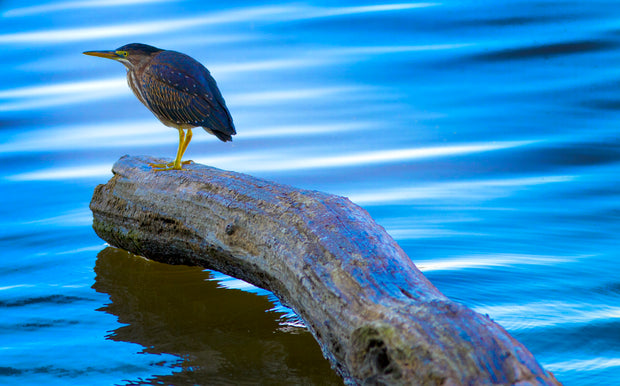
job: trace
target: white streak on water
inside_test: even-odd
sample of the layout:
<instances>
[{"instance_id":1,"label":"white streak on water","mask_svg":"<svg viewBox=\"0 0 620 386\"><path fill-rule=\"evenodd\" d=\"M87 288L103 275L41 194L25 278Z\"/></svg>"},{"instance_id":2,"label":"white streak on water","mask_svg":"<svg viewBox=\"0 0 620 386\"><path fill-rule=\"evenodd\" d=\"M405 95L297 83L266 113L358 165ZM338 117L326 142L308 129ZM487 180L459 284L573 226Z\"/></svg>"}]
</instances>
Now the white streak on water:
<instances>
[{"instance_id":1,"label":"white streak on water","mask_svg":"<svg viewBox=\"0 0 620 386\"><path fill-rule=\"evenodd\" d=\"M475 311L483 314L487 314L508 330L520 330L536 328L542 328L563 325L580 325L603 321L613 321L620 320L620 307L615 305L601 304L589 304L582 302L572 303L556 301L543 301L521 304L489 305L474 307Z\"/></svg>"},{"instance_id":2,"label":"white streak on water","mask_svg":"<svg viewBox=\"0 0 620 386\"><path fill-rule=\"evenodd\" d=\"M175 0L92 0L90 1L69 1L32 6L11 9L6 11L1 15L4 17L8 17L25 16L41 14L46 14L50 12L81 9L107 7L112 7L141 4L167 2L173 1Z\"/></svg>"},{"instance_id":3,"label":"white streak on water","mask_svg":"<svg viewBox=\"0 0 620 386\"><path fill-rule=\"evenodd\" d=\"M52 225L58 227L65 227L84 226L92 224L92 213L88 210L73 210L60 215L51 217L45 218L24 222L23 224L28 225L35 225L39 226L46 225Z\"/></svg>"},{"instance_id":4,"label":"white streak on water","mask_svg":"<svg viewBox=\"0 0 620 386\"><path fill-rule=\"evenodd\" d=\"M14 285L4 286L0 287L0 291L16 289L17 288L30 288L35 287L35 285L27 284L16 284L18 285Z\"/></svg>"},{"instance_id":5,"label":"white streak on water","mask_svg":"<svg viewBox=\"0 0 620 386\"><path fill-rule=\"evenodd\" d=\"M430 226L425 227L392 229L394 228L385 227L391 237L397 240L406 240L419 239L438 238L460 236L484 236L487 234L475 232L464 232L445 229L439 226L432 227Z\"/></svg>"},{"instance_id":6,"label":"white streak on water","mask_svg":"<svg viewBox=\"0 0 620 386\"><path fill-rule=\"evenodd\" d=\"M56 168L40 170L13 175L5 177L7 180L14 181L35 181L58 180L70 180L82 178L99 178L105 176L112 176L110 164L100 164L98 165L90 165L79 167L74 167Z\"/></svg>"},{"instance_id":7,"label":"white streak on water","mask_svg":"<svg viewBox=\"0 0 620 386\"><path fill-rule=\"evenodd\" d=\"M294 53L294 57L290 58L282 58L263 61L255 61L238 63L210 64L209 67L214 74L222 74L265 71L271 71L285 69L297 69L308 67L332 65L336 63L356 61L360 60L359 56L372 56L376 55L421 52L434 51L448 51L472 46L472 44L466 43L459 43L457 44L448 43L444 44L393 46L388 45L380 46L339 47L332 49L321 49Z\"/></svg>"},{"instance_id":8,"label":"white streak on water","mask_svg":"<svg viewBox=\"0 0 620 386\"><path fill-rule=\"evenodd\" d=\"M42 152L81 149L117 148L121 146L141 147L168 144L172 147L176 144L177 136L173 129L165 126L154 118L149 120L139 121L121 121L98 124L67 127L53 127L42 129L26 129L15 132L5 132L0 135L0 153ZM264 127L256 127L243 132L242 140L254 139L295 137L349 132L368 129L373 127L373 122L348 122L317 125L295 125ZM196 143L214 141L213 136L202 134L193 136L192 144Z\"/></svg>"},{"instance_id":9,"label":"white streak on water","mask_svg":"<svg viewBox=\"0 0 620 386\"><path fill-rule=\"evenodd\" d=\"M0 99L9 99L9 101L0 103L0 111L17 111L71 104L125 95L129 96L126 79L122 77L91 81L68 82L62 83L38 86L31 86L12 89L0 90Z\"/></svg>"},{"instance_id":10,"label":"white streak on water","mask_svg":"<svg viewBox=\"0 0 620 386\"><path fill-rule=\"evenodd\" d=\"M509 141L491 143L473 144L419 148L394 149L338 155L328 155L313 157L300 157L288 159L284 165L281 157L274 158L272 153L264 153L264 157L272 157L254 161L254 165L238 165L238 170L251 171L279 171L345 167L407 161L421 159L461 155L511 148L530 144L534 141Z\"/></svg>"},{"instance_id":11,"label":"white streak on water","mask_svg":"<svg viewBox=\"0 0 620 386\"><path fill-rule=\"evenodd\" d=\"M452 270L475 269L508 266L531 265L553 265L561 263L574 262L583 256L561 256L539 255L507 254L494 254L492 255L481 255L463 256L458 258L440 259L436 259L428 261L416 261L415 264L422 272Z\"/></svg>"},{"instance_id":12,"label":"white streak on water","mask_svg":"<svg viewBox=\"0 0 620 386\"><path fill-rule=\"evenodd\" d=\"M484 200L494 197L501 197L510 195L516 189L525 188L529 186L553 183L568 182L574 180L575 176L541 176L518 178L498 179L458 182L452 182L389 188L390 189L379 189L363 192L354 192L347 195L354 202L364 205L381 205L391 202L410 202L416 200L443 200L457 197L461 200Z\"/></svg>"},{"instance_id":13,"label":"white streak on water","mask_svg":"<svg viewBox=\"0 0 620 386\"><path fill-rule=\"evenodd\" d=\"M565 361L561 362L549 363L545 365L545 368L552 371L593 371L606 369L616 367L620 367L620 358L610 357L598 357L590 359L578 359Z\"/></svg>"},{"instance_id":14,"label":"white streak on water","mask_svg":"<svg viewBox=\"0 0 620 386\"><path fill-rule=\"evenodd\" d=\"M86 81L67 82L63 83L51 84L39 86L31 86L12 89L0 90L0 98L26 98L46 96L71 95L78 93L88 92L102 90L124 86L128 85L125 77L116 77L114 78Z\"/></svg>"},{"instance_id":15,"label":"white streak on water","mask_svg":"<svg viewBox=\"0 0 620 386\"><path fill-rule=\"evenodd\" d=\"M290 158L273 150L269 151L261 151L207 158L196 158L195 162L242 172L278 172L283 171L346 167L410 161L422 159L456 156L503 149L529 144L534 141L510 141L490 143L422 148L397 149L357 153L332 156L327 155L323 156ZM13 181L57 180L67 179L101 177L109 174L109 166L99 165L93 165L74 168L56 168L23 173L4 177Z\"/></svg>"},{"instance_id":16,"label":"white streak on water","mask_svg":"<svg viewBox=\"0 0 620 386\"><path fill-rule=\"evenodd\" d=\"M59 255L66 255L79 253L86 252L96 252L100 251L105 248L109 244L102 243L102 244L86 247L63 251L57 252L54 254ZM80 285L66 285L62 287L77 288L83 287ZM92 222L92 215L89 215L90 225Z\"/></svg>"},{"instance_id":17,"label":"white streak on water","mask_svg":"<svg viewBox=\"0 0 620 386\"><path fill-rule=\"evenodd\" d=\"M357 54L369 55L386 54L411 52L432 51L449 50L463 48L472 46L472 44L466 43L461 43L457 44L444 44L422 45L400 46L372 46L350 47L346 47L334 49L324 50L323 54L342 55L348 55Z\"/></svg>"},{"instance_id":18,"label":"white streak on water","mask_svg":"<svg viewBox=\"0 0 620 386\"><path fill-rule=\"evenodd\" d=\"M230 95L227 99L230 103L236 107L245 106L255 106L279 102L310 99L321 98L336 94L358 92L362 90L362 87L343 86L337 86L335 87L329 87L285 90L271 91L264 91L252 93L236 94Z\"/></svg>"},{"instance_id":19,"label":"white streak on water","mask_svg":"<svg viewBox=\"0 0 620 386\"><path fill-rule=\"evenodd\" d=\"M316 18L340 16L361 14L382 12L395 11L401 11L420 8L425 8L439 5L439 3L431 3L427 2L425 3L406 3L384 4L363 6L341 7L332 7L334 8L326 7L317 7L299 16L300 19L307 18Z\"/></svg>"},{"instance_id":20,"label":"white streak on water","mask_svg":"<svg viewBox=\"0 0 620 386\"><path fill-rule=\"evenodd\" d=\"M241 22L275 19L278 15L295 13L295 7L257 7L214 13L188 18L168 19L136 23L103 26L45 30L4 34L0 35L0 44L27 43L34 44L65 43L117 37L132 37L177 31L199 26L225 24Z\"/></svg>"},{"instance_id":21,"label":"white streak on water","mask_svg":"<svg viewBox=\"0 0 620 386\"><path fill-rule=\"evenodd\" d=\"M243 134L243 139L259 139L277 137L275 138L293 137L315 135L329 133L329 134L340 133L369 129L376 126L379 123L367 122L347 122L345 123L337 123L313 125L292 125L273 127L261 127L246 131Z\"/></svg>"},{"instance_id":22,"label":"white streak on water","mask_svg":"<svg viewBox=\"0 0 620 386\"><path fill-rule=\"evenodd\" d=\"M173 146L178 137L172 129L163 125L154 118L146 121L128 121L108 122L100 124L84 125L69 127L52 127L38 130L34 129L21 131L5 137L1 135L0 153L13 153L103 148L125 146L138 147L169 143Z\"/></svg>"},{"instance_id":23,"label":"white streak on water","mask_svg":"<svg viewBox=\"0 0 620 386\"><path fill-rule=\"evenodd\" d=\"M9 99L8 102L0 103L0 111L16 111L70 104L121 96L126 97L132 96L125 77L103 79L105 80L69 82L39 86L31 86L12 89L0 90L0 99ZM258 106L277 102L323 98L332 95L359 92L365 88L354 86L332 86L327 87L256 92L252 93L232 94L227 97L228 104L235 107L248 106Z\"/></svg>"},{"instance_id":24,"label":"white streak on water","mask_svg":"<svg viewBox=\"0 0 620 386\"><path fill-rule=\"evenodd\" d=\"M333 61L318 53L315 55L305 55L301 58L285 58L261 61L254 61L235 63L231 63L208 65L213 74L221 74L251 72L261 72L288 69L298 69L306 67L325 65L333 63Z\"/></svg>"},{"instance_id":25,"label":"white streak on water","mask_svg":"<svg viewBox=\"0 0 620 386\"><path fill-rule=\"evenodd\" d=\"M300 5L296 6L272 6L247 8L208 14L188 18L168 19L137 23L109 25L105 26L58 29L13 33L0 35L0 44L27 43L35 44L54 43L64 43L125 36L132 37L143 35L150 35L188 29L192 27L243 22L277 21L286 22L328 17L403 10L428 7L438 5L437 3L403 3L399 4L376 5L352 7L313 7Z\"/></svg>"},{"instance_id":26,"label":"white streak on water","mask_svg":"<svg viewBox=\"0 0 620 386\"><path fill-rule=\"evenodd\" d=\"M65 95L53 98L38 98L17 102L13 102L0 104L0 111L23 111L41 109L58 106L82 103L92 101L94 101L121 96L124 92L117 89L107 89L97 93L77 93L73 95Z\"/></svg>"}]
</instances>

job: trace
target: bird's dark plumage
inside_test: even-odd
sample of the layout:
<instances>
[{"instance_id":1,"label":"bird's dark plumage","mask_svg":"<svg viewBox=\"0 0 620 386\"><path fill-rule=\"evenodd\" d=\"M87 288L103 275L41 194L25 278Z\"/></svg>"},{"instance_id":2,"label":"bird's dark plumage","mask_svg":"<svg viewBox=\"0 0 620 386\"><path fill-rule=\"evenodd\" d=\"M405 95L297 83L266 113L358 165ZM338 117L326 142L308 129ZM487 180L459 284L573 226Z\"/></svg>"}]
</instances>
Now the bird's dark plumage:
<instances>
[{"instance_id":1,"label":"bird's dark plumage","mask_svg":"<svg viewBox=\"0 0 620 386\"><path fill-rule=\"evenodd\" d=\"M137 78L144 95L147 107L158 115L173 123L205 127L223 141L229 141L236 132L229 112L214 80L207 69L189 56L173 51L162 51L154 54L152 59L146 66L143 72Z\"/></svg>"},{"instance_id":2,"label":"bird's dark plumage","mask_svg":"<svg viewBox=\"0 0 620 386\"><path fill-rule=\"evenodd\" d=\"M231 141L236 132L230 113L215 81L208 70L200 63L187 55L174 51L170 51L139 43L131 43L112 51L90 51L85 54L113 59L122 62L127 69L128 84L140 101L164 124L179 129L181 138L175 168L180 168L180 159L191 138L191 127L201 127L223 141ZM188 130L187 139L184 139L183 130Z\"/></svg>"}]
</instances>

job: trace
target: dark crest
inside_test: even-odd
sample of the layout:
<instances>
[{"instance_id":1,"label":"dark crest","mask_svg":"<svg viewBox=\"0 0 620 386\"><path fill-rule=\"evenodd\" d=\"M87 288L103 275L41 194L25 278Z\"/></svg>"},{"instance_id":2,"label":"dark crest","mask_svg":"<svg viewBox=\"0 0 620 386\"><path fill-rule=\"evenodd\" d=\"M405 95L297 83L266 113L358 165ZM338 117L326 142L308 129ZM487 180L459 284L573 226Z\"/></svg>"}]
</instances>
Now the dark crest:
<instances>
[{"instance_id":1,"label":"dark crest","mask_svg":"<svg viewBox=\"0 0 620 386\"><path fill-rule=\"evenodd\" d=\"M149 45L138 43L130 43L118 48L117 51L137 52L141 52L146 54L150 54L162 51L163 50Z\"/></svg>"}]
</instances>

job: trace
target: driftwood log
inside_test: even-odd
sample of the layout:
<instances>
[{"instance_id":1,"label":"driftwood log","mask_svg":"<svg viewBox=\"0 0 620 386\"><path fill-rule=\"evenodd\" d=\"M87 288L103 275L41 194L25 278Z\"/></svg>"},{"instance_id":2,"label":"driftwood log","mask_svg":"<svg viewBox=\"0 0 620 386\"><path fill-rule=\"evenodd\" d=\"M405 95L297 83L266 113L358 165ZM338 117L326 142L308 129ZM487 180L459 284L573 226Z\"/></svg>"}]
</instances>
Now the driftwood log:
<instances>
[{"instance_id":1,"label":"driftwood log","mask_svg":"<svg viewBox=\"0 0 620 386\"><path fill-rule=\"evenodd\" d=\"M299 315L318 342L325 356L347 384L468 385L560 385L551 372L546 372L529 351L492 320L448 299L429 282L392 238L361 208L346 198L314 191L302 190L249 176L196 164L187 166L181 171L153 172L148 162L162 162L154 158L124 156L113 166L113 176L109 182L96 188L91 204L94 217L93 226L98 235L111 244L157 261L174 264L196 265L222 272L271 291Z\"/></svg>"}]
</instances>

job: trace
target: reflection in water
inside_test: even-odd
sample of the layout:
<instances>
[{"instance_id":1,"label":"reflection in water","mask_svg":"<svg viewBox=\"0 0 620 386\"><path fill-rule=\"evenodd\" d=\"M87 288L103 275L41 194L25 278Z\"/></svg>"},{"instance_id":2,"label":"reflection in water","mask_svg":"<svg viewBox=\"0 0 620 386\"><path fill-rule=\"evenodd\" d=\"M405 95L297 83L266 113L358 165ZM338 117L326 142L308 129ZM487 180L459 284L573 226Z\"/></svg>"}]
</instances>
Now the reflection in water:
<instances>
[{"instance_id":1,"label":"reflection in water","mask_svg":"<svg viewBox=\"0 0 620 386\"><path fill-rule=\"evenodd\" d=\"M109 294L111 302L100 310L116 316L123 325L108 336L110 340L137 343L144 347L143 354L170 354L179 358L178 362L158 364L172 369L173 375L162 375L146 380L131 380L131 384L155 384L159 382L171 384L255 384L259 381L264 384L338 385L342 383L322 356L318 345L306 330L282 326L278 323L279 315L274 312L266 312L274 306L267 298L241 291L221 289L216 282L210 280L210 273L196 267L174 266L157 263L108 246L97 256L95 291ZM153 363L163 360L154 356Z\"/></svg>"}]
</instances>

